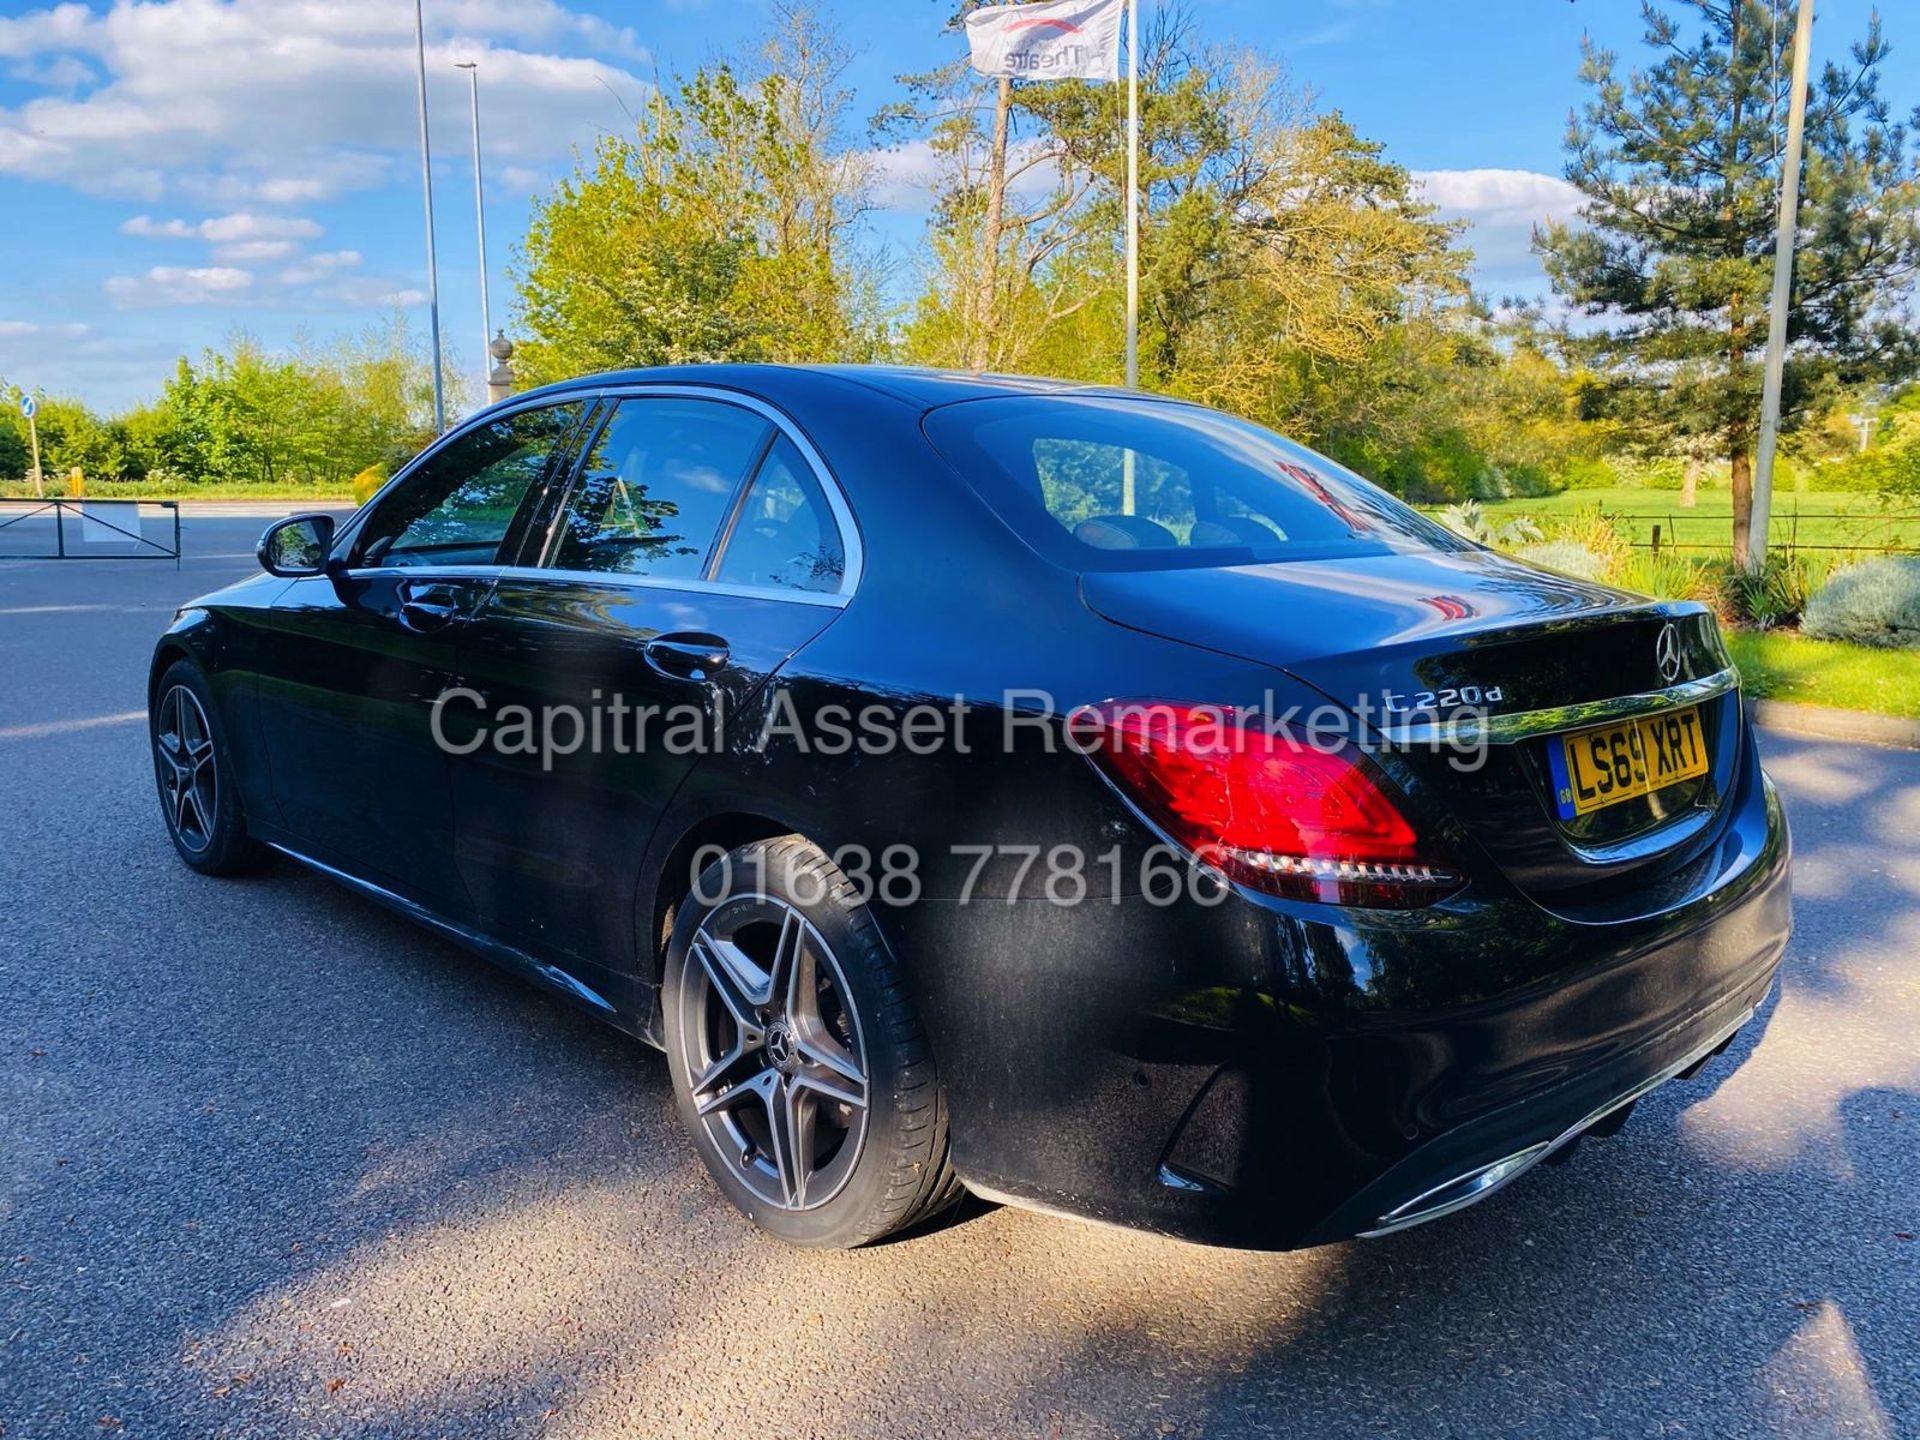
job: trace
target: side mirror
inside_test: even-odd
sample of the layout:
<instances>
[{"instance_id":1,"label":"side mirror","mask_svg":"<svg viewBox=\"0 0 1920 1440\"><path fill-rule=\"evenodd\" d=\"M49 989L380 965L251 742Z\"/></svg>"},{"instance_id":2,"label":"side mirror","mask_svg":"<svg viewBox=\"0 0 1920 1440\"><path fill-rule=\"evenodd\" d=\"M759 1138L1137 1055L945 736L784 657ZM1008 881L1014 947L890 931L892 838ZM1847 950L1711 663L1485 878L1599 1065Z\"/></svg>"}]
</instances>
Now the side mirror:
<instances>
[{"instance_id":1,"label":"side mirror","mask_svg":"<svg viewBox=\"0 0 1920 1440\"><path fill-rule=\"evenodd\" d=\"M324 514L307 514L293 516L275 523L263 533L256 552L260 565L269 574L286 578L315 576L325 573L335 529L334 517Z\"/></svg>"}]
</instances>

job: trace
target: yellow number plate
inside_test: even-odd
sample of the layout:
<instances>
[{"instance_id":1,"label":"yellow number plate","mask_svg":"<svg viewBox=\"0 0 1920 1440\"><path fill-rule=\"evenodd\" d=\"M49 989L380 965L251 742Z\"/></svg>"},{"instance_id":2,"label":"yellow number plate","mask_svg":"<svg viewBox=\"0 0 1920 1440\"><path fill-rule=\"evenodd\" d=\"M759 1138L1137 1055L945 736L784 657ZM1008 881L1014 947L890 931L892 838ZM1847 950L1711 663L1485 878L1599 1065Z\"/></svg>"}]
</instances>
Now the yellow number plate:
<instances>
[{"instance_id":1,"label":"yellow number plate","mask_svg":"<svg viewBox=\"0 0 1920 1440\"><path fill-rule=\"evenodd\" d=\"M1710 766L1698 707L1684 707L1629 721L1597 727L1562 736L1548 748L1559 816L1568 819L1650 793L1705 773Z\"/></svg>"}]
</instances>

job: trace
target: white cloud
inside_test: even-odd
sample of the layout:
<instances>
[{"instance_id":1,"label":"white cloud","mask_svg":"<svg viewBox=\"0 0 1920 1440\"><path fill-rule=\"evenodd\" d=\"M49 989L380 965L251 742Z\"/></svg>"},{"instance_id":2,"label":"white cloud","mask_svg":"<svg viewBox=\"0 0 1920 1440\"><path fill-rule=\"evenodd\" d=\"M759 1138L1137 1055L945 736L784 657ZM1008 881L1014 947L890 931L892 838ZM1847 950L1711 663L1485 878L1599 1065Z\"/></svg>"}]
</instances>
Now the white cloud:
<instances>
[{"instance_id":1,"label":"white cloud","mask_svg":"<svg viewBox=\"0 0 1920 1440\"><path fill-rule=\"evenodd\" d=\"M343 269L359 266L362 258L358 251L341 250L307 255L283 271L279 277L282 284L290 286L312 285L332 276Z\"/></svg>"},{"instance_id":2,"label":"white cloud","mask_svg":"<svg viewBox=\"0 0 1920 1440\"><path fill-rule=\"evenodd\" d=\"M1425 171L1419 174L1429 200L1445 208L1470 214L1500 217L1539 217L1571 214L1585 202L1578 188L1560 177L1524 170L1484 168L1478 169Z\"/></svg>"},{"instance_id":3,"label":"white cloud","mask_svg":"<svg viewBox=\"0 0 1920 1440\"><path fill-rule=\"evenodd\" d=\"M1284 41L1281 48L1288 52L1343 44L1353 38L1356 26L1349 20L1340 20L1312 28Z\"/></svg>"},{"instance_id":4,"label":"white cloud","mask_svg":"<svg viewBox=\"0 0 1920 1440\"><path fill-rule=\"evenodd\" d=\"M279 242L283 247L279 251L244 258L275 258L289 253L292 240L315 238L322 233L322 227L312 220L298 217L237 212L193 222L182 219L157 220L143 213L121 223L120 233L143 238L188 239L199 238L223 246L254 245Z\"/></svg>"},{"instance_id":5,"label":"white cloud","mask_svg":"<svg viewBox=\"0 0 1920 1440\"><path fill-rule=\"evenodd\" d=\"M242 212L205 220L198 227L198 233L205 239L218 243L265 240L314 238L322 233L322 227L312 220L304 218L254 214Z\"/></svg>"},{"instance_id":6,"label":"white cloud","mask_svg":"<svg viewBox=\"0 0 1920 1440\"><path fill-rule=\"evenodd\" d=\"M99 78L91 67L73 55L54 55L44 60L19 60L8 66L6 72L9 78L27 85L53 90L70 91L93 84Z\"/></svg>"},{"instance_id":7,"label":"white cloud","mask_svg":"<svg viewBox=\"0 0 1920 1440\"><path fill-rule=\"evenodd\" d=\"M303 253L291 238L248 238L211 246L215 264L197 267L158 265L139 275L117 275L105 280L104 291L117 310L223 305L296 311L408 307L424 303L426 295L393 277L351 274L364 262L360 251L349 249ZM312 234L320 227L293 218L238 215L194 223L137 217L122 227L130 233L175 238L206 238L217 235ZM260 274L238 262L286 261L276 273Z\"/></svg>"},{"instance_id":8,"label":"white cloud","mask_svg":"<svg viewBox=\"0 0 1920 1440\"><path fill-rule=\"evenodd\" d=\"M109 332L97 333L89 326L77 323L41 324L14 321L0 323L0 374L21 378L31 377L35 386L55 395L79 394L95 405L112 409L154 392L183 348L178 333L170 327L159 337L135 334L132 327L117 321Z\"/></svg>"},{"instance_id":9,"label":"white cloud","mask_svg":"<svg viewBox=\"0 0 1920 1440\"><path fill-rule=\"evenodd\" d=\"M91 327L82 323L73 322L48 324L14 320L0 320L0 337L17 338L43 337L50 338L80 338L90 333Z\"/></svg>"},{"instance_id":10,"label":"white cloud","mask_svg":"<svg viewBox=\"0 0 1920 1440\"><path fill-rule=\"evenodd\" d=\"M158 221L142 213L122 222L119 228L120 233L136 237L182 239L194 238L198 233L197 227L183 220L177 219Z\"/></svg>"},{"instance_id":11,"label":"white cloud","mask_svg":"<svg viewBox=\"0 0 1920 1440\"><path fill-rule=\"evenodd\" d=\"M283 259L291 255L296 247L291 240L248 240L215 246L212 258L222 262L243 262L250 263Z\"/></svg>"},{"instance_id":12,"label":"white cloud","mask_svg":"<svg viewBox=\"0 0 1920 1440\"><path fill-rule=\"evenodd\" d=\"M1465 219L1470 226L1465 242L1475 252L1477 279L1481 285L1540 286L1545 280L1530 247L1533 227L1547 220L1576 220L1585 202L1580 190L1560 177L1524 170L1486 168L1419 172L1426 198L1450 218Z\"/></svg>"},{"instance_id":13,"label":"white cloud","mask_svg":"<svg viewBox=\"0 0 1920 1440\"><path fill-rule=\"evenodd\" d=\"M116 0L102 12L71 3L0 19L0 61L45 65L65 56L99 74L74 94L39 96L0 113L0 172L150 202L174 195L213 204L304 204L385 182L416 141L411 8L384 0ZM631 108L645 95L644 82L600 57L643 58L631 31L548 0L440 0L430 10L428 69L436 123L443 137L465 132L465 85L453 62L478 60L491 150L501 164L539 165L604 128L625 128L621 99Z\"/></svg>"},{"instance_id":14,"label":"white cloud","mask_svg":"<svg viewBox=\"0 0 1920 1440\"><path fill-rule=\"evenodd\" d=\"M531 194L545 189L551 182L552 177L544 170L532 166L506 166L497 174L487 176L489 189L517 196Z\"/></svg>"},{"instance_id":15,"label":"white cloud","mask_svg":"<svg viewBox=\"0 0 1920 1440\"><path fill-rule=\"evenodd\" d=\"M920 214L930 208L943 163L928 140L915 140L898 146L870 152L868 157L874 181L873 200L880 209Z\"/></svg>"},{"instance_id":16,"label":"white cloud","mask_svg":"<svg viewBox=\"0 0 1920 1440\"><path fill-rule=\"evenodd\" d=\"M244 298L254 285L255 277L251 271L229 266L188 267L155 266L139 277L125 275L109 277L104 284L104 290L118 309L229 304Z\"/></svg>"},{"instance_id":17,"label":"white cloud","mask_svg":"<svg viewBox=\"0 0 1920 1440\"><path fill-rule=\"evenodd\" d=\"M951 161L937 152L928 140L915 140L896 146L865 152L873 179L873 203L880 209L909 214L925 214L931 209L940 183L951 174ZM1050 161L1026 166L1036 153L1033 144L1016 142L1009 147L1009 169L1014 173L1009 192L1028 202L1051 194L1058 182L1059 170Z\"/></svg>"},{"instance_id":18,"label":"white cloud","mask_svg":"<svg viewBox=\"0 0 1920 1440\"><path fill-rule=\"evenodd\" d=\"M386 311L424 306L428 299L427 292L391 277L372 275L350 275L336 272L330 275L305 275L298 278L298 287L287 290L287 303L297 310L335 312L343 310Z\"/></svg>"},{"instance_id":19,"label":"white cloud","mask_svg":"<svg viewBox=\"0 0 1920 1440\"><path fill-rule=\"evenodd\" d=\"M391 276L353 274L364 258L354 249L298 255L276 274L263 275L235 265L212 265L199 267L155 266L140 275L111 276L102 287L111 303L119 310L148 310L189 307L242 307L257 311L333 313L345 310L386 310L424 305L426 294ZM284 242L241 242L245 245Z\"/></svg>"}]
</instances>

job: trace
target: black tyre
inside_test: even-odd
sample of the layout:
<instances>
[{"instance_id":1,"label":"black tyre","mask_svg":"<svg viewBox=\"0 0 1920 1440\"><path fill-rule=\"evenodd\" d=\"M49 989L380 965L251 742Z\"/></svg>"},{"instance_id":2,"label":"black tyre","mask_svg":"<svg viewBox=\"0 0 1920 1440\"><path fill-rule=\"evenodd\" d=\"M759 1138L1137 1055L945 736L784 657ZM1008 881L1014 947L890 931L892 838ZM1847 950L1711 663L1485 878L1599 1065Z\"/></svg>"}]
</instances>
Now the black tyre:
<instances>
[{"instance_id":1,"label":"black tyre","mask_svg":"<svg viewBox=\"0 0 1920 1440\"><path fill-rule=\"evenodd\" d=\"M662 1000L669 1062L679 1111L703 1161L728 1199L771 1234L798 1245L834 1248L862 1246L955 1204L962 1191L949 1163L946 1110L930 1049L876 923L849 880L818 847L795 835L743 846L706 869L676 918L667 953Z\"/></svg>"},{"instance_id":2,"label":"black tyre","mask_svg":"<svg viewBox=\"0 0 1920 1440\"><path fill-rule=\"evenodd\" d=\"M192 868L208 875L240 873L257 862L260 850L248 834L224 732L208 681L197 665L181 659L167 669L156 688L150 712L150 730L157 785L170 836L179 855Z\"/></svg>"}]
</instances>

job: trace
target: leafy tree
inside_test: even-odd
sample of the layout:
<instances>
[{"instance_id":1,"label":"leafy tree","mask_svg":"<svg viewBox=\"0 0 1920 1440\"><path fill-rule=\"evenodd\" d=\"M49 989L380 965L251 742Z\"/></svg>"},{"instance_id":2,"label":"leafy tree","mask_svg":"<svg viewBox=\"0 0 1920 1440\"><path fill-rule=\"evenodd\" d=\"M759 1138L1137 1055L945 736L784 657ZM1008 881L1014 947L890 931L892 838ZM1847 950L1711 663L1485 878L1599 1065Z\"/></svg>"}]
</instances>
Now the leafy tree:
<instances>
[{"instance_id":1,"label":"leafy tree","mask_svg":"<svg viewBox=\"0 0 1920 1440\"><path fill-rule=\"evenodd\" d=\"M21 391L0 378L0 480L22 478L30 475L32 459L27 423L17 410Z\"/></svg>"},{"instance_id":2,"label":"leafy tree","mask_svg":"<svg viewBox=\"0 0 1920 1440\"><path fill-rule=\"evenodd\" d=\"M28 476L31 470L31 453L28 437L10 423L0 424L0 478L18 478Z\"/></svg>"},{"instance_id":3,"label":"leafy tree","mask_svg":"<svg viewBox=\"0 0 1920 1440\"><path fill-rule=\"evenodd\" d=\"M42 467L50 491L65 492L66 476L76 468L89 475L117 476L124 463L124 455L112 425L75 398L41 397L36 420L40 442ZM30 452L21 472L30 470ZM22 439L27 439L24 422L21 427Z\"/></svg>"},{"instance_id":4,"label":"leafy tree","mask_svg":"<svg viewBox=\"0 0 1920 1440\"><path fill-rule=\"evenodd\" d=\"M150 448L151 468L179 480L193 481L213 478L218 470L210 390L189 360L182 356L176 363L175 373L165 384L161 399L151 413L151 420L140 427Z\"/></svg>"},{"instance_id":5,"label":"leafy tree","mask_svg":"<svg viewBox=\"0 0 1920 1440\"><path fill-rule=\"evenodd\" d=\"M1189 13L1168 6L1149 24L1142 52L1142 384L1223 406L1323 445L1402 491L1459 498L1484 486L1493 454L1530 477L1581 423L1570 415L1560 368L1537 347L1510 366L1518 348L1465 303L1468 254L1420 196L1411 176L1335 113L1318 112L1272 63L1249 51L1202 45ZM1110 382L1122 378L1124 134L1119 87L1071 81L1012 86L1008 93L954 65L911 80L918 103L878 117L895 139L925 132L941 165L922 287L903 337L908 356L925 363L1037 371ZM1004 117L1008 182L992 223Z\"/></svg>"},{"instance_id":6,"label":"leafy tree","mask_svg":"<svg viewBox=\"0 0 1920 1440\"><path fill-rule=\"evenodd\" d=\"M536 203L517 278L521 315L529 337L519 353L526 374L537 381L617 366L712 360L805 360L870 356L878 346L871 284L860 278L853 231L865 204L865 164L838 134L849 97L840 82L847 60L804 11L786 10L758 66L742 74L726 64L702 69L672 88L656 91L637 122L635 137L605 137L550 196Z\"/></svg>"},{"instance_id":7,"label":"leafy tree","mask_svg":"<svg viewBox=\"0 0 1920 1440\"><path fill-rule=\"evenodd\" d=\"M1858 433L1847 415L1839 417L1847 453L1831 463L1833 477L1845 488L1880 492L1888 502L1905 506L1920 498L1920 384L1893 396L1877 411L1866 448L1856 450Z\"/></svg>"},{"instance_id":8,"label":"leafy tree","mask_svg":"<svg viewBox=\"0 0 1920 1440\"><path fill-rule=\"evenodd\" d=\"M1793 20L1789 0L1684 0L1698 33L1684 38L1680 22L1650 0L1642 8L1652 63L1621 78L1615 54L1588 42L1581 74L1591 99L1568 127L1566 176L1586 197L1584 221L1547 225L1535 239L1555 289L1599 323L1584 347L1610 380L1599 400L1613 412L1675 441L1709 439L1732 468L1735 561L1748 562L1752 478L1785 123L1791 85ZM1876 17L1844 66L1828 63L1809 94L1794 301L1790 319L1785 418L1795 421L1824 381L1848 383L1912 370L1916 339L1895 311L1920 262L1919 188L1906 137L1877 90L1886 49Z\"/></svg>"},{"instance_id":9,"label":"leafy tree","mask_svg":"<svg viewBox=\"0 0 1920 1440\"><path fill-rule=\"evenodd\" d=\"M1294 346L1335 362L1356 360L1400 317L1437 296L1463 296L1466 253L1453 247L1455 232L1415 195L1412 178L1335 114L1318 114L1278 68L1250 51L1202 45L1190 13L1176 7L1158 13L1142 41L1142 370L1155 385L1257 409L1271 357ZM1051 349L1045 332L1059 328L1074 336L1064 355L1117 372L1122 315L1125 143L1120 86L1072 81L1002 87L956 66L911 79L921 103L879 117L895 137L923 126L943 167L931 229L935 262L908 333L909 351L929 360L984 366L1018 365ZM1109 327L1116 341L1093 349L1078 343L1091 323ZM990 298L975 293L981 276L997 276Z\"/></svg>"},{"instance_id":10,"label":"leafy tree","mask_svg":"<svg viewBox=\"0 0 1920 1440\"><path fill-rule=\"evenodd\" d=\"M270 353L243 332L231 337L225 351L208 351L198 364L182 357L157 401L105 424L89 474L104 479L150 479L171 489L218 482L345 492L352 476L370 465L394 465L414 453L432 438L430 370L403 317L398 316L323 350L305 344L286 354Z\"/></svg>"}]
</instances>

